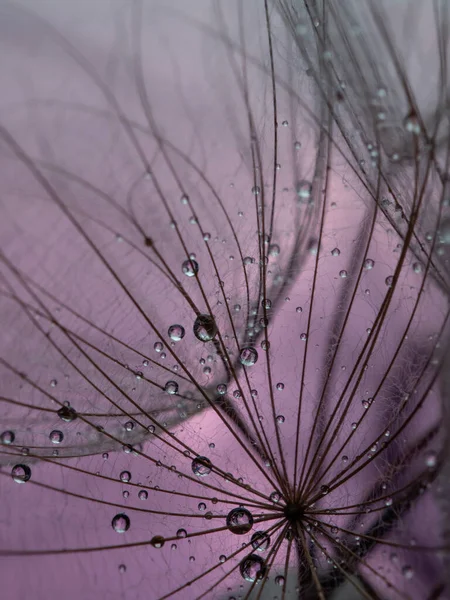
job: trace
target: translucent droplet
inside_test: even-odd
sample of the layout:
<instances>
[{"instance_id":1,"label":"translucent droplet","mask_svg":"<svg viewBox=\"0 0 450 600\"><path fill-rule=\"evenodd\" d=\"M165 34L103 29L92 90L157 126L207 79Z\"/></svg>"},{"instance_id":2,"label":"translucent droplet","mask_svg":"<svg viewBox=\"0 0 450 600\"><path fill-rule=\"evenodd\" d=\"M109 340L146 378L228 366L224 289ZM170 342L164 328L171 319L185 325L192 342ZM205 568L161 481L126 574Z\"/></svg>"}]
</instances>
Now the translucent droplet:
<instances>
[{"instance_id":1,"label":"translucent droplet","mask_svg":"<svg viewBox=\"0 0 450 600\"><path fill-rule=\"evenodd\" d=\"M179 386L178 385L175 381L171 380L167 381L164 387L164 391L170 395L174 395L178 393Z\"/></svg>"},{"instance_id":2,"label":"translucent droplet","mask_svg":"<svg viewBox=\"0 0 450 600\"><path fill-rule=\"evenodd\" d=\"M297 308L296 306L296 312L298 313L302 313L303 310L302 307L298 306Z\"/></svg>"},{"instance_id":3,"label":"translucent droplet","mask_svg":"<svg viewBox=\"0 0 450 600\"><path fill-rule=\"evenodd\" d=\"M127 421L129 422L125 423L125 430L128 432L130 432L134 429L135 425L132 421Z\"/></svg>"},{"instance_id":4,"label":"translucent droplet","mask_svg":"<svg viewBox=\"0 0 450 600\"><path fill-rule=\"evenodd\" d=\"M284 585L285 581L285 580L284 576L280 575L279 575L275 577L275 584L281 587Z\"/></svg>"},{"instance_id":5,"label":"translucent droplet","mask_svg":"<svg viewBox=\"0 0 450 600\"><path fill-rule=\"evenodd\" d=\"M207 458L203 456L200 456L195 458L192 462L192 470L195 475L203 477L207 475L211 472L212 466L211 461Z\"/></svg>"},{"instance_id":6,"label":"translucent droplet","mask_svg":"<svg viewBox=\"0 0 450 600\"><path fill-rule=\"evenodd\" d=\"M367 270L371 270L374 266L375 263L374 262L372 259L367 258L364 262L364 268Z\"/></svg>"},{"instance_id":7,"label":"translucent droplet","mask_svg":"<svg viewBox=\"0 0 450 600\"><path fill-rule=\"evenodd\" d=\"M77 417L76 411L71 406L67 404L60 408L57 412L59 418L65 422L73 422Z\"/></svg>"},{"instance_id":8,"label":"translucent droplet","mask_svg":"<svg viewBox=\"0 0 450 600\"><path fill-rule=\"evenodd\" d=\"M279 502L281 497L279 492L275 491L273 491L270 495L270 499L273 503L277 503Z\"/></svg>"},{"instance_id":9,"label":"translucent droplet","mask_svg":"<svg viewBox=\"0 0 450 600\"><path fill-rule=\"evenodd\" d=\"M267 550L270 544L270 536L265 532L261 531L257 531L252 535L251 540L252 548L260 552L263 552Z\"/></svg>"},{"instance_id":10,"label":"translucent droplet","mask_svg":"<svg viewBox=\"0 0 450 600\"><path fill-rule=\"evenodd\" d=\"M263 579L265 575L266 571L266 566L264 560L260 557L254 554L252 554L243 559L240 564L240 571L241 575L246 581L253 582Z\"/></svg>"},{"instance_id":11,"label":"translucent droplet","mask_svg":"<svg viewBox=\"0 0 450 600\"><path fill-rule=\"evenodd\" d=\"M129 529L130 525L130 520L127 515L123 513L118 513L120 514L115 515L111 522L113 530L119 533L124 533Z\"/></svg>"},{"instance_id":12,"label":"translucent droplet","mask_svg":"<svg viewBox=\"0 0 450 600\"><path fill-rule=\"evenodd\" d=\"M251 189L253 195L258 196L260 193L260 188L257 186L252 187L252 191Z\"/></svg>"},{"instance_id":13,"label":"translucent droplet","mask_svg":"<svg viewBox=\"0 0 450 600\"><path fill-rule=\"evenodd\" d=\"M199 266L197 262L194 259L190 259L185 261L182 263L182 271L186 276L191 277L195 276L195 274L197 274L199 270Z\"/></svg>"},{"instance_id":14,"label":"translucent droplet","mask_svg":"<svg viewBox=\"0 0 450 600\"><path fill-rule=\"evenodd\" d=\"M339 276L342 278L347 278L348 273L347 272L346 270L342 270L339 272Z\"/></svg>"},{"instance_id":15,"label":"translucent droplet","mask_svg":"<svg viewBox=\"0 0 450 600\"><path fill-rule=\"evenodd\" d=\"M301 146L301 143L299 141L295 141L297 142L294 142L294 149L296 150L300 150Z\"/></svg>"},{"instance_id":16,"label":"translucent droplet","mask_svg":"<svg viewBox=\"0 0 450 600\"><path fill-rule=\"evenodd\" d=\"M187 536L187 531L185 529L181 528L177 530L176 536L179 538L186 538Z\"/></svg>"},{"instance_id":17,"label":"translucent droplet","mask_svg":"<svg viewBox=\"0 0 450 600\"><path fill-rule=\"evenodd\" d=\"M239 507L231 510L227 516L226 523L229 530L233 533L239 535L243 535L249 532L253 525L253 518L251 513L247 509Z\"/></svg>"},{"instance_id":18,"label":"translucent droplet","mask_svg":"<svg viewBox=\"0 0 450 600\"><path fill-rule=\"evenodd\" d=\"M439 228L439 240L441 244L445 244L446 245L450 244L450 218L447 217L441 221Z\"/></svg>"},{"instance_id":19,"label":"translucent droplet","mask_svg":"<svg viewBox=\"0 0 450 600\"><path fill-rule=\"evenodd\" d=\"M254 347L249 346L242 349L240 353L240 360L241 364L248 367L253 365L257 362L258 358L258 353Z\"/></svg>"},{"instance_id":20,"label":"translucent droplet","mask_svg":"<svg viewBox=\"0 0 450 600\"><path fill-rule=\"evenodd\" d=\"M311 182L304 180L297 182L296 188L296 192L298 196L301 200L308 200L311 198L312 190L312 186Z\"/></svg>"},{"instance_id":21,"label":"translucent droplet","mask_svg":"<svg viewBox=\"0 0 450 600\"><path fill-rule=\"evenodd\" d=\"M279 424L283 424L285 422L285 418L284 415L278 415L276 418L277 423Z\"/></svg>"},{"instance_id":22,"label":"translucent droplet","mask_svg":"<svg viewBox=\"0 0 450 600\"><path fill-rule=\"evenodd\" d=\"M155 351L158 353L160 353L163 349L163 344L160 342L155 342L154 346L153 346Z\"/></svg>"},{"instance_id":23,"label":"translucent droplet","mask_svg":"<svg viewBox=\"0 0 450 600\"><path fill-rule=\"evenodd\" d=\"M217 388L217 392L221 395L223 395L227 393L227 385L225 384L218 384L216 390Z\"/></svg>"},{"instance_id":24,"label":"translucent droplet","mask_svg":"<svg viewBox=\"0 0 450 600\"><path fill-rule=\"evenodd\" d=\"M389 276L385 279L385 283L388 287L392 287L394 280L393 276Z\"/></svg>"},{"instance_id":25,"label":"translucent droplet","mask_svg":"<svg viewBox=\"0 0 450 600\"><path fill-rule=\"evenodd\" d=\"M284 390L285 386L284 383L280 382L279 381L276 385L276 389L280 391Z\"/></svg>"},{"instance_id":26,"label":"translucent droplet","mask_svg":"<svg viewBox=\"0 0 450 600\"><path fill-rule=\"evenodd\" d=\"M411 566L407 565L405 565L402 569L402 573L405 578L405 579L409 580L413 578L414 574L414 571Z\"/></svg>"},{"instance_id":27,"label":"translucent droplet","mask_svg":"<svg viewBox=\"0 0 450 600\"><path fill-rule=\"evenodd\" d=\"M421 133L421 129L418 117L414 113L410 113L405 119L404 124L406 131L407 131L415 135L419 135Z\"/></svg>"},{"instance_id":28,"label":"translucent droplet","mask_svg":"<svg viewBox=\"0 0 450 600\"><path fill-rule=\"evenodd\" d=\"M414 273L420 274L422 271L422 265L420 263L416 262L413 265L413 269Z\"/></svg>"},{"instance_id":29,"label":"translucent droplet","mask_svg":"<svg viewBox=\"0 0 450 600\"><path fill-rule=\"evenodd\" d=\"M24 483L28 481L31 477L31 470L28 465L20 464L16 464L12 469L11 474L14 481L18 483Z\"/></svg>"},{"instance_id":30,"label":"translucent droplet","mask_svg":"<svg viewBox=\"0 0 450 600\"><path fill-rule=\"evenodd\" d=\"M123 482L128 483L131 479L131 474L130 472L125 470L120 473L120 480Z\"/></svg>"},{"instance_id":31,"label":"translucent droplet","mask_svg":"<svg viewBox=\"0 0 450 600\"><path fill-rule=\"evenodd\" d=\"M339 256L341 252L340 252L339 248L335 247L337 248L332 249L331 252L332 256Z\"/></svg>"},{"instance_id":32,"label":"translucent droplet","mask_svg":"<svg viewBox=\"0 0 450 600\"><path fill-rule=\"evenodd\" d=\"M272 256L278 256L280 253L280 247L276 244L271 244L269 247L269 255Z\"/></svg>"},{"instance_id":33,"label":"translucent droplet","mask_svg":"<svg viewBox=\"0 0 450 600\"><path fill-rule=\"evenodd\" d=\"M199 340L203 342L207 342L212 340L216 336L217 332L217 327L213 317L207 314L202 314L197 317L194 323L193 330L195 337Z\"/></svg>"},{"instance_id":34,"label":"translucent droplet","mask_svg":"<svg viewBox=\"0 0 450 600\"><path fill-rule=\"evenodd\" d=\"M226 560L226 556L224 555L220 555L219 560L220 563L224 563Z\"/></svg>"},{"instance_id":35,"label":"translucent droplet","mask_svg":"<svg viewBox=\"0 0 450 600\"><path fill-rule=\"evenodd\" d=\"M54 444L59 444L63 441L64 437L63 433L59 430L52 430L49 436L50 441Z\"/></svg>"},{"instance_id":36,"label":"translucent droplet","mask_svg":"<svg viewBox=\"0 0 450 600\"><path fill-rule=\"evenodd\" d=\"M200 502L198 505L198 510L201 511L205 511L206 509L206 504L204 502Z\"/></svg>"},{"instance_id":37,"label":"translucent droplet","mask_svg":"<svg viewBox=\"0 0 450 600\"><path fill-rule=\"evenodd\" d=\"M302 341L306 341L307 339L307 334L305 333L301 333L300 336L300 340Z\"/></svg>"},{"instance_id":38,"label":"translucent droplet","mask_svg":"<svg viewBox=\"0 0 450 600\"><path fill-rule=\"evenodd\" d=\"M434 451L430 451L426 453L425 459L425 463L427 467L431 469L437 466L437 453Z\"/></svg>"},{"instance_id":39,"label":"translucent droplet","mask_svg":"<svg viewBox=\"0 0 450 600\"><path fill-rule=\"evenodd\" d=\"M50 382L50 386L54 388L55 387L57 386L58 382L56 379L52 379Z\"/></svg>"},{"instance_id":40,"label":"translucent droplet","mask_svg":"<svg viewBox=\"0 0 450 600\"><path fill-rule=\"evenodd\" d=\"M10 430L6 430L1 434L0 438L0 442L5 445L13 444L15 440L15 434L14 432Z\"/></svg>"},{"instance_id":41,"label":"translucent droplet","mask_svg":"<svg viewBox=\"0 0 450 600\"><path fill-rule=\"evenodd\" d=\"M176 342L182 340L185 335L185 330L182 326L178 324L174 324L169 327L168 332L168 336L169 336L171 340Z\"/></svg>"},{"instance_id":42,"label":"translucent droplet","mask_svg":"<svg viewBox=\"0 0 450 600\"><path fill-rule=\"evenodd\" d=\"M150 541L150 544L155 548L159 549L163 547L165 542L165 541L164 537L157 535L155 537L154 535Z\"/></svg>"},{"instance_id":43,"label":"translucent droplet","mask_svg":"<svg viewBox=\"0 0 450 600\"><path fill-rule=\"evenodd\" d=\"M138 498L141 500L147 500L148 498L148 492L145 490L140 490L138 494Z\"/></svg>"}]
</instances>

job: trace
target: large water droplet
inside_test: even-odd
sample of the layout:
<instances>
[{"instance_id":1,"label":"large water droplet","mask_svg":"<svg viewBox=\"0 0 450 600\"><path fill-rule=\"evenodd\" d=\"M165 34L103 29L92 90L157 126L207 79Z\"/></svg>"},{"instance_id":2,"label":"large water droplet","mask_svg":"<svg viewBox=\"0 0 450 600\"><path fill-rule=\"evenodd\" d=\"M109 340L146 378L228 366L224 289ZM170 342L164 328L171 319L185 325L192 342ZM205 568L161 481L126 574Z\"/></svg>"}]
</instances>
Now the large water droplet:
<instances>
[{"instance_id":1,"label":"large water droplet","mask_svg":"<svg viewBox=\"0 0 450 600\"><path fill-rule=\"evenodd\" d=\"M196 319L194 323L193 330L195 337L199 340L203 342L207 342L212 340L216 336L217 332L217 327L213 317L207 314L200 314Z\"/></svg>"},{"instance_id":2,"label":"large water droplet","mask_svg":"<svg viewBox=\"0 0 450 600\"><path fill-rule=\"evenodd\" d=\"M199 456L192 461L192 470L195 475L200 476L204 476L208 475L211 471L212 465L211 461L207 458L203 456Z\"/></svg>"},{"instance_id":3,"label":"large water droplet","mask_svg":"<svg viewBox=\"0 0 450 600\"><path fill-rule=\"evenodd\" d=\"M241 349L240 356L240 361L242 365L247 366L253 366L257 362L258 358L258 353L254 347L248 346L250 347L245 347Z\"/></svg>"},{"instance_id":4,"label":"large water droplet","mask_svg":"<svg viewBox=\"0 0 450 600\"><path fill-rule=\"evenodd\" d=\"M239 507L231 510L227 516L226 523L229 530L233 533L238 535L242 535L248 533L251 529L253 525L253 518L251 513L247 509Z\"/></svg>"},{"instance_id":5,"label":"large water droplet","mask_svg":"<svg viewBox=\"0 0 450 600\"><path fill-rule=\"evenodd\" d=\"M119 533L124 533L129 529L130 525L130 520L127 515L123 513L118 513L120 514L115 515L111 522L113 530Z\"/></svg>"},{"instance_id":6,"label":"large water droplet","mask_svg":"<svg viewBox=\"0 0 450 600\"><path fill-rule=\"evenodd\" d=\"M31 475L31 468L27 465L21 464L17 464L12 468L11 475L15 482L20 483L25 483L30 479Z\"/></svg>"},{"instance_id":7,"label":"large water droplet","mask_svg":"<svg viewBox=\"0 0 450 600\"><path fill-rule=\"evenodd\" d=\"M125 470L120 473L120 480L123 482L128 483L131 479L131 474L130 472Z\"/></svg>"},{"instance_id":8,"label":"large water droplet","mask_svg":"<svg viewBox=\"0 0 450 600\"><path fill-rule=\"evenodd\" d=\"M240 566L240 573L244 579L250 582L254 582L263 579L265 575L266 571L266 566L264 560L260 557L254 554L253 554L246 557L241 561Z\"/></svg>"}]
</instances>

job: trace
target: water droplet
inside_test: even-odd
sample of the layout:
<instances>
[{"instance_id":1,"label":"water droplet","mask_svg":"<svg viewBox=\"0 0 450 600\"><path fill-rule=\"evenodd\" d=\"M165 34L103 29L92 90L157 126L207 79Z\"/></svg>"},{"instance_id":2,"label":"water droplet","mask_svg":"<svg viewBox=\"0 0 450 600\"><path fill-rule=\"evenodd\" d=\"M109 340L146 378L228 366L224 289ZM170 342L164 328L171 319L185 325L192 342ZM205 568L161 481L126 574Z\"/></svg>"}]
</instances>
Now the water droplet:
<instances>
[{"instance_id":1,"label":"water droplet","mask_svg":"<svg viewBox=\"0 0 450 600\"><path fill-rule=\"evenodd\" d=\"M371 270L374 266L375 263L374 262L372 259L367 258L364 262L364 268L367 270Z\"/></svg>"},{"instance_id":2,"label":"water droplet","mask_svg":"<svg viewBox=\"0 0 450 600\"><path fill-rule=\"evenodd\" d=\"M165 541L164 537L157 535L155 537L154 535L150 541L150 544L155 548L159 549L163 547L165 542Z\"/></svg>"},{"instance_id":3,"label":"water droplet","mask_svg":"<svg viewBox=\"0 0 450 600\"><path fill-rule=\"evenodd\" d=\"M147 500L148 498L148 492L145 490L140 490L138 494L138 498L141 500Z\"/></svg>"},{"instance_id":4,"label":"water droplet","mask_svg":"<svg viewBox=\"0 0 450 600\"><path fill-rule=\"evenodd\" d=\"M218 384L216 390L217 388L217 392L221 395L225 395L227 392L227 385L225 384Z\"/></svg>"},{"instance_id":5,"label":"water droplet","mask_svg":"<svg viewBox=\"0 0 450 600\"><path fill-rule=\"evenodd\" d=\"M73 422L77 417L76 411L71 406L67 404L60 408L57 412L59 418L65 422Z\"/></svg>"},{"instance_id":6,"label":"water droplet","mask_svg":"<svg viewBox=\"0 0 450 600\"><path fill-rule=\"evenodd\" d=\"M182 340L185 335L185 330L182 326L178 324L174 324L169 327L168 332L168 336L169 336L171 340L176 342Z\"/></svg>"},{"instance_id":7,"label":"water droplet","mask_svg":"<svg viewBox=\"0 0 450 600\"><path fill-rule=\"evenodd\" d=\"M31 470L28 465L20 464L16 464L12 469L11 474L14 481L18 483L25 483L30 479L31 475Z\"/></svg>"},{"instance_id":8,"label":"water droplet","mask_svg":"<svg viewBox=\"0 0 450 600\"><path fill-rule=\"evenodd\" d=\"M240 564L240 571L241 575L246 581L253 582L260 580L264 578L266 572L266 568L264 560L260 557L256 555L252 554L243 559Z\"/></svg>"},{"instance_id":9,"label":"water droplet","mask_svg":"<svg viewBox=\"0 0 450 600\"><path fill-rule=\"evenodd\" d=\"M294 149L296 150L300 150L301 146L301 143L298 141L297 140L294 144Z\"/></svg>"},{"instance_id":10,"label":"water droplet","mask_svg":"<svg viewBox=\"0 0 450 600\"><path fill-rule=\"evenodd\" d=\"M284 415L278 415L276 418L277 423L279 424L283 424L285 422L285 418Z\"/></svg>"},{"instance_id":11,"label":"water droplet","mask_svg":"<svg viewBox=\"0 0 450 600\"><path fill-rule=\"evenodd\" d=\"M272 256L278 256L280 253L280 247L276 244L271 244L269 247L269 255Z\"/></svg>"},{"instance_id":12,"label":"water droplet","mask_svg":"<svg viewBox=\"0 0 450 600\"><path fill-rule=\"evenodd\" d=\"M284 383L280 382L279 381L276 385L276 389L280 391L284 390L285 386Z\"/></svg>"},{"instance_id":13,"label":"water droplet","mask_svg":"<svg viewBox=\"0 0 450 600\"><path fill-rule=\"evenodd\" d=\"M130 520L127 515L123 513L118 513L120 514L115 515L111 522L113 530L119 533L124 533L129 529L130 525Z\"/></svg>"},{"instance_id":14,"label":"water droplet","mask_svg":"<svg viewBox=\"0 0 450 600\"><path fill-rule=\"evenodd\" d=\"M130 472L125 470L120 473L120 480L123 482L128 483L131 479L131 474Z\"/></svg>"},{"instance_id":15,"label":"water droplet","mask_svg":"<svg viewBox=\"0 0 450 600\"><path fill-rule=\"evenodd\" d=\"M63 441L64 437L63 433L59 430L52 430L49 436L50 441L54 444L59 444Z\"/></svg>"},{"instance_id":16,"label":"water droplet","mask_svg":"<svg viewBox=\"0 0 450 600\"><path fill-rule=\"evenodd\" d=\"M203 342L207 342L212 340L216 336L217 332L217 327L213 317L207 314L200 314L196 319L194 323L193 330L195 337L199 340Z\"/></svg>"},{"instance_id":17,"label":"water droplet","mask_svg":"<svg viewBox=\"0 0 450 600\"><path fill-rule=\"evenodd\" d=\"M185 261L182 264L182 271L186 276L191 277L195 276L198 272L199 271L199 267L198 263L194 260L190 259Z\"/></svg>"},{"instance_id":18,"label":"water droplet","mask_svg":"<svg viewBox=\"0 0 450 600\"><path fill-rule=\"evenodd\" d=\"M1 434L0 438L0 442L5 445L13 444L15 440L15 434L14 432L10 430L6 430Z\"/></svg>"},{"instance_id":19,"label":"water droplet","mask_svg":"<svg viewBox=\"0 0 450 600\"><path fill-rule=\"evenodd\" d=\"M206 504L204 502L200 502L198 505L198 510L201 511L205 511L206 509Z\"/></svg>"},{"instance_id":20,"label":"water droplet","mask_svg":"<svg viewBox=\"0 0 450 600\"><path fill-rule=\"evenodd\" d=\"M224 563L226 560L226 556L224 555L220 555L219 560L220 563Z\"/></svg>"},{"instance_id":21,"label":"water droplet","mask_svg":"<svg viewBox=\"0 0 450 600\"><path fill-rule=\"evenodd\" d=\"M241 349L240 355L240 360L241 364L248 367L253 365L257 362L258 358L258 353L254 347L248 346Z\"/></svg>"},{"instance_id":22,"label":"water droplet","mask_svg":"<svg viewBox=\"0 0 450 600\"><path fill-rule=\"evenodd\" d=\"M300 336L300 340L302 341L306 341L307 339L307 334L305 333L301 333Z\"/></svg>"},{"instance_id":23,"label":"water droplet","mask_svg":"<svg viewBox=\"0 0 450 600\"><path fill-rule=\"evenodd\" d=\"M409 580L413 578L414 574L414 571L411 566L407 565L405 565L402 569L402 573L405 578L405 579Z\"/></svg>"},{"instance_id":24,"label":"water droplet","mask_svg":"<svg viewBox=\"0 0 450 600\"><path fill-rule=\"evenodd\" d=\"M165 392L171 395L174 395L178 393L179 386L178 385L175 381L170 380L166 382L164 389Z\"/></svg>"},{"instance_id":25,"label":"water droplet","mask_svg":"<svg viewBox=\"0 0 450 600\"><path fill-rule=\"evenodd\" d=\"M257 186L252 187L252 191L251 189L253 195L258 196L260 193L260 188Z\"/></svg>"},{"instance_id":26,"label":"water droplet","mask_svg":"<svg viewBox=\"0 0 450 600\"><path fill-rule=\"evenodd\" d=\"M339 272L339 276L342 278L347 278L348 273L347 272L346 270L342 270Z\"/></svg>"},{"instance_id":27,"label":"water droplet","mask_svg":"<svg viewBox=\"0 0 450 600\"><path fill-rule=\"evenodd\" d=\"M432 469L436 467L437 463L437 453L434 451L430 451L426 453L425 459L425 463L428 468Z\"/></svg>"},{"instance_id":28,"label":"water droplet","mask_svg":"<svg viewBox=\"0 0 450 600\"><path fill-rule=\"evenodd\" d=\"M337 248L332 249L331 252L332 256L339 256L341 253L339 249L339 248L335 247Z\"/></svg>"},{"instance_id":29,"label":"water droplet","mask_svg":"<svg viewBox=\"0 0 450 600\"><path fill-rule=\"evenodd\" d=\"M124 564L120 564L118 568L120 573L125 573L126 571L126 565Z\"/></svg>"},{"instance_id":30,"label":"water droplet","mask_svg":"<svg viewBox=\"0 0 450 600\"><path fill-rule=\"evenodd\" d=\"M231 510L227 516L226 523L229 530L233 533L238 535L242 535L248 533L251 529L253 525L253 518L251 513L247 509L243 508L236 508Z\"/></svg>"},{"instance_id":31,"label":"water droplet","mask_svg":"<svg viewBox=\"0 0 450 600\"><path fill-rule=\"evenodd\" d=\"M56 379L52 379L50 382L50 386L54 388L55 387L57 386L58 382Z\"/></svg>"},{"instance_id":32,"label":"water droplet","mask_svg":"<svg viewBox=\"0 0 450 600\"><path fill-rule=\"evenodd\" d=\"M261 531L257 531L252 535L251 540L252 548L260 552L263 552L267 550L270 544L270 536L265 532Z\"/></svg>"},{"instance_id":33,"label":"water droplet","mask_svg":"<svg viewBox=\"0 0 450 600\"><path fill-rule=\"evenodd\" d=\"M270 500L274 503L278 503L281 497L280 493L276 491L273 491L270 495Z\"/></svg>"},{"instance_id":34,"label":"water droplet","mask_svg":"<svg viewBox=\"0 0 450 600\"><path fill-rule=\"evenodd\" d=\"M391 287L392 287L394 280L393 276L388 276L385 280L385 282L386 286Z\"/></svg>"},{"instance_id":35,"label":"water droplet","mask_svg":"<svg viewBox=\"0 0 450 600\"><path fill-rule=\"evenodd\" d=\"M414 273L420 274L422 271L422 265L420 263L416 262L413 265L413 269Z\"/></svg>"},{"instance_id":36,"label":"water droplet","mask_svg":"<svg viewBox=\"0 0 450 600\"><path fill-rule=\"evenodd\" d=\"M179 538L186 538L187 536L187 531L185 529L181 528L177 530L176 536Z\"/></svg>"},{"instance_id":37,"label":"water droplet","mask_svg":"<svg viewBox=\"0 0 450 600\"><path fill-rule=\"evenodd\" d=\"M308 181L304 180L297 182L296 188L296 192L301 201L309 200L311 198L312 188L312 184Z\"/></svg>"},{"instance_id":38,"label":"water droplet","mask_svg":"<svg viewBox=\"0 0 450 600\"><path fill-rule=\"evenodd\" d=\"M285 580L284 576L280 575L279 575L275 577L275 581L276 585L280 586L281 587L284 585L285 581Z\"/></svg>"},{"instance_id":39,"label":"water droplet","mask_svg":"<svg viewBox=\"0 0 450 600\"><path fill-rule=\"evenodd\" d=\"M211 472L212 466L211 461L207 458L203 456L199 456L192 460L192 470L195 475L203 477L207 475Z\"/></svg>"},{"instance_id":40,"label":"water droplet","mask_svg":"<svg viewBox=\"0 0 450 600\"><path fill-rule=\"evenodd\" d=\"M418 117L412 112L404 119L404 124L406 131L415 135L419 135L421 133L421 129Z\"/></svg>"}]
</instances>

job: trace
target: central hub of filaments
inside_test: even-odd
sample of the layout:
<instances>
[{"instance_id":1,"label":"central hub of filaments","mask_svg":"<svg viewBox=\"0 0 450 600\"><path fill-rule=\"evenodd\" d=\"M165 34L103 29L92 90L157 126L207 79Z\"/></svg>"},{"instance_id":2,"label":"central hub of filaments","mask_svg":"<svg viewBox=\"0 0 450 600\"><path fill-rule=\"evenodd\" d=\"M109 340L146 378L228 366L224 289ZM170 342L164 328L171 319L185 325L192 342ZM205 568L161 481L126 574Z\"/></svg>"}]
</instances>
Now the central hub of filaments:
<instances>
[{"instance_id":1,"label":"central hub of filaments","mask_svg":"<svg viewBox=\"0 0 450 600\"><path fill-rule=\"evenodd\" d=\"M284 515L290 523L297 523L301 521L304 515L304 508L301 504L295 503L290 503L285 506L284 511Z\"/></svg>"}]
</instances>

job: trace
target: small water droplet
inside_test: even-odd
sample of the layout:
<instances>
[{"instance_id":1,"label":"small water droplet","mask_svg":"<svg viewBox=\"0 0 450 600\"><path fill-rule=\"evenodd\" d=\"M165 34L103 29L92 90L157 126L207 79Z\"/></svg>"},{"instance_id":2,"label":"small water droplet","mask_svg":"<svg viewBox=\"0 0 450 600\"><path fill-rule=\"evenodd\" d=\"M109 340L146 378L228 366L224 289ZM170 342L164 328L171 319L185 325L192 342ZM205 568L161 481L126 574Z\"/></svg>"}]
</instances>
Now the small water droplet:
<instances>
[{"instance_id":1,"label":"small water droplet","mask_svg":"<svg viewBox=\"0 0 450 600\"><path fill-rule=\"evenodd\" d=\"M263 552L267 550L270 544L270 536L265 532L261 531L257 531L252 535L251 540L252 548L260 552Z\"/></svg>"},{"instance_id":2,"label":"small water droplet","mask_svg":"<svg viewBox=\"0 0 450 600\"><path fill-rule=\"evenodd\" d=\"M138 498L141 500L147 500L148 498L148 492L145 490L140 490L138 494Z\"/></svg>"},{"instance_id":3,"label":"small water droplet","mask_svg":"<svg viewBox=\"0 0 450 600\"><path fill-rule=\"evenodd\" d=\"M69 405L64 405L64 406L60 408L57 412L59 418L65 422L73 422L77 417L76 411Z\"/></svg>"},{"instance_id":4,"label":"small water droplet","mask_svg":"<svg viewBox=\"0 0 450 600\"><path fill-rule=\"evenodd\" d=\"M123 482L128 483L131 479L131 474L130 472L125 470L120 473L120 480Z\"/></svg>"},{"instance_id":5,"label":"small water droplet","mask_svg":"<svg viewBox=\"0 0 450 600\"><path fill-rule=\"evenodd\" d=\"M159 549L163 547L165 542L165 541L164 537L157 535L154 535L150 541L150 544L155 548Z\"/></svg>"},{"instance_id":6,"label":"small water droplet","mask_svg":"<svg viewBox=\"0 0 450 600\"><path fill-rule=\"evenodd\" d=\"M367 270L369 270L373 269L374 265L375 264L373 260L369 258L367 258L364 262L364 268Z\"/></svg>"}]
</instances>

